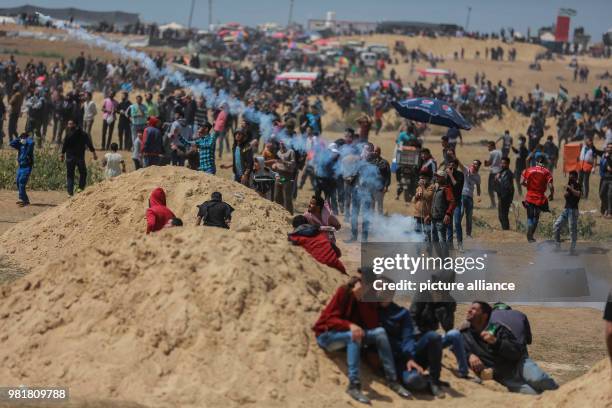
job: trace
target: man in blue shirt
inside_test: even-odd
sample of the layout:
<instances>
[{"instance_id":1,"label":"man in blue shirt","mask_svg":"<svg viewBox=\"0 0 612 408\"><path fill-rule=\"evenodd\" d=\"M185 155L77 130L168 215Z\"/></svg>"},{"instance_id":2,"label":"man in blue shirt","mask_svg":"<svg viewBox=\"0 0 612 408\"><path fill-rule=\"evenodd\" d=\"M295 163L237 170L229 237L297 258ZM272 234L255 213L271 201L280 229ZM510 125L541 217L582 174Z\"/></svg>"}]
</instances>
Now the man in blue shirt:
<instances>
[{"instance_id":1,"label":"man in blue shirt","mask_svg":"<svg viewBox=\"0 0 612 408\"><path fill-rule=\"evenodd\" d=\"M23 133L17 138L10 141L10 146L17 150L18 150L18 167L16 177L16 181L18 189L19 200L17 203L18 206L23 207L30 204L26 191L26 186L30 176L34 162L34 141L28 133Z\"/></svg>"}]
</instances>

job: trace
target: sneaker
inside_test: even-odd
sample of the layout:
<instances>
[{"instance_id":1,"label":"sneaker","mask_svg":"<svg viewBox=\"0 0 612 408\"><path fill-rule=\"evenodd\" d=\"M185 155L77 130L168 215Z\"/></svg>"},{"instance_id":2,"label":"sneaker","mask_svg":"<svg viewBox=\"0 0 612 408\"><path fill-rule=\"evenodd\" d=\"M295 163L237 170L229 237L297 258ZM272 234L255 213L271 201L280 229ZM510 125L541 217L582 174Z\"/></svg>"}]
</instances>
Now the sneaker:
<instances>
[{"instance_id":1,"label":"sneaker","mask_svg":"<svg viewBox=\"0 0 612 408\"><path fill-rule=\"evenodd\" d=\"M442 391L441 384L438 382L430 379L429 384L429 388L432 395L437 398L441 398L445 395L443 389Z\"/></svg>"},{"instance_id":2,"label":"sneaker","mask_svg":"<svg viewBox=\"0 0 612 408\"><path fill-rule=\"evenodd\" d=\"M478 384L482 384L482 380L478 377L476 376L472 376L468 373L462 373L458 371L460 370L455 369L451 369L454 375L461 379L467 380Z\"/></svg>"},{"instance_id":3,"label":"sneaker","mask_svg":"<svg viewBox=\"0 0 612 408\"><path fill-rule=\"evenodd\" d=\"M464 251L463 245L461 242L457 244L457 250L458 252L463 253Z\"/></svg>"},{"instance_id":4,"label":"sneaker","mask_svg":"<svg viewBox=\"0 0 612 408\"><path fill-rule=\"evenodd\" d=\"M399 383L396 381L392 381L388 383L388 387L397 394L401 397L405 399L409 399L412 398L412 394L407 390Z\"/></svg>"},{"instance_id":5,"label":"sneaker","mask_svg":"<svg viewBox=\"0 0 612 408\"><path fill-rule=\"evenodd\" d=\"M343 240L343 242L349 244L349 243L353 243L357 241L357 238L355 237L350 237L352 238Z\"/></svg>"},{"instance_id":6,"label":"sneaker","mask_svg":"<svg viewBox=\"0 0 612 408\"><path fill-rule=\"evenodd\" d=\"M361 384L357 382L351 382L346 390L347 394L357 401L364 404L370 404L370 400L362 393L361 388Z\"/></svg>"}]
</instances>

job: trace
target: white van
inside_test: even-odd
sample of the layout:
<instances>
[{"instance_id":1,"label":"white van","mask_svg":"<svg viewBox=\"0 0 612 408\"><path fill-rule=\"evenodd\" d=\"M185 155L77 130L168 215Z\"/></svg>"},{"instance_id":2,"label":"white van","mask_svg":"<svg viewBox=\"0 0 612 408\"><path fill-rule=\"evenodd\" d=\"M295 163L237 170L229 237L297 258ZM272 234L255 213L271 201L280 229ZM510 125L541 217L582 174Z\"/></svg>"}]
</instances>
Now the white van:
<instances>
[{"instance_id":1,"label":"white van","mask_svg":"<svg viewBox=\"0 0 612 408\"><path fill-rule=\"evenodd\" d=\"M375 66L378 59L377 54L376 54L372 52L363 52L360 54L360 58L366 66Z\"/></svg>"},{"instance_id":2,"label":"white van","mask_svg":"<svg viewBox=\"0 0 612 408\"><path fill-rule=\"evenodd\" d=\"M388 58L390 54L390 51L388 46L380 44L372 44L367 47L367 51L374 53L384 58Z\"/></svg>"}]
</instances>

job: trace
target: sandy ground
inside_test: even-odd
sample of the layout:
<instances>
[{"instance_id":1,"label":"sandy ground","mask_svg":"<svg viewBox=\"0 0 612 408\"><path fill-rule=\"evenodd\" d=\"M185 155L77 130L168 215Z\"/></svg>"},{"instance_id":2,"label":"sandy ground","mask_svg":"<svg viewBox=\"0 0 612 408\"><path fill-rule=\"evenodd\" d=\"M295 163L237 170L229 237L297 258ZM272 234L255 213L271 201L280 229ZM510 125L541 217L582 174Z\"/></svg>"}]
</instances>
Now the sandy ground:
<instances>
[{"instance_id":1,"label":"sandy ground","mask_svg":"<svg viewBox=\"0 0 612 408\"><path fill-rule=\"evenodd\" d=\"M95 204L82 204L78 217L83 222L71 225L69 221L59 224L53 218L62 217L61 209L68 210L73 204L65 201L67 197L63 192L31 192L33 205L25 209L15 207L16 191L0 191L0 209L3 215L0 220L0 233L12 227L19 227L22 221L26 221L20 229L19 236L9 232L2 237L4 251L10 247L15 249L13 256L22 242L26 248L23 263L29 269L49 260L55 261L76 248L90 251L88 247L97 247L95 237L89 235L95 223L91 220L102 220L108 217L129 218L119 222L119 230L110 229L118 236L134 235L134 225L141 222L142 201L146 184L137 183L131 187L137 190L135 201L115 214L112 206L95 208ZM530 349L531 355L560 382L564 383L585 373L605 356L602 334L601 312L595 310L578 308L568 309L537 307L520 307L529 315L534 331L534 343ZM556 91L559 81L554 77L562 76L571 82L571 72L565 67L566 62L545 62L543 72L528 71L527 64L538 50L533 46L517 47L519 61L512 64L471 59L475 50L480 49L483 54L485 43L472 40L464 40L460 43L439 41L431 43L425 39L405 39L408 47L419 46L423 48L435 47L435 53L448 56L465 44L467 60L456 62L448 60L439 66L452 69L471 78L476 71L484 71L493 79L506 79L508 74L516 80L520 78L522 82L510 90L510 94L516 93L523 94L533 88L535 82L539 82L546 91ZM459 398L466 394L479 396L478 402L471 400L461 401L470 406L489 406L503 397L508 404L514 403L523 405L534 404L538 406L578 406L576 400L568 399L567 392L584 389L586 380L599 384L607 378L604 371L610 369L601 363L594 373L585 378L582 383L571 382L564 389L568 391L552 394L547 400L531 400L499 393L494 386L487 386L481 394L469 385L453 382L453 387L457 389ZM474 229L474 242L480 244L490 242L519 242L525 240L524 235L514 230L515 224L511 215L512 231L500 231L496 210L487 209L489 203L484 184L482 203L476 203L475 215L478 220ZM299 406L312 406L313 401L322 406L337 406L338 401L348 401L341 395L344 385L343 368L341 358L337 366L319 352L315 352L315 356L310 355L307 360L318 368L314 371L335 386L322 388L335 396L331 399L322 397L318 392L309 400L291 400ZM513 135L526 130L520 120L510 117L502 123L489 123L464 135L465 144L458 149L458 156L464 163L476 158L483 160L488 157L487 149L479 142L496 137L501 128L509 128ZM45 274L55 270L59 275L57 283L64 282L66 291L72 291L69 276L64 273L67 269L78 271L92 267L108 268L104 262L105 254L92 252L90 264L84 265L81 260L70 258L51 267L39 268L36 276L44 279ZM19 43L20 50L34 53L42 50L66 52L66 55L76 55L81 48L67 47L63 44L32 41L25 44ZM100 399L114 399L108 406L126 406L116 400L130 395L121 384L114 383L107 377L103 377L108 388L101 389ZM394 199L395 183L394 179L390 191L386 198L386 213L410 215L411 206ZM371 141L382 148L383 156L390 159L396 132L383 132L377 136L372 136ZM596 239L610 239L612 221L604 219L593 213L596 224L594 228ZM438 128L425 135L426 146L430 148L437 159L441 161L441 150L439 139L443 130ZM592 212L598 208L598 200L596 196L598 176L591 179L591 198L581 201L581 209ZM344 254L344 260L353 271L359 258L359 246L341 244ZM374 382L367 387L382 399L378 402L388 405L394 401L379 383ZM592 79L588 84L563 84L573 92L590 92L597 82ZM303 211L312 191L307 187L300 192L296 206L296 211ZM118 249L112 259L128 268L133 268L126 251ZM321 293L317 294L318 301L323 302L335 287L337 280L327 280ZM11 336L23 336L28 342L27 347L40 347L33 344L41 344L24 331L15 329ZM89 402L73 402L74 406L107 406L105 402L92 400L91 394L85 399ZM584 59L591 67L592 75L605 69L599 60ZM24 295L30 301L41 302L39 307L46 307L48 294L44 295ZM258 360L255 364L270 369L281 357L275 356L271 359ZM555 187L560 191L566 180L558 168L555 172ZM325 108L329 113L324 121L324 125L337 118L335 107L329 105ZM307 328L316 315L316 309L299 318ZM403 79L410 79L407 64L396 67ZM369 42L393 42L395 36L385 36L384 38L368 37ZM95 143L100 144L100 123L95 123L93 135ZM48 371L49 375L60 375L62 366L52 364ZM8 275L12 270L10 264L6 266L3 260L0 264L0 274ZM233 396L232 404L255 402L240 396ZM180 187L176 197L189 197L189 188ZM187 201L202 201L205 188ZM193 216L185 202L180 211L188 218ZM230 180L230 170L220 170L218 177ZM113 321L109 322L107 335L112 337L117 335L113 328ZM159 401L154 398L149 400L137 399L137 401L158 406ZM275 394L266 387L266 397L255 399L260 403ZM458 400L448 398L443 402L450 405L464 405ZM0 38L0 48L7 48L15 43L7 43L8 39ZM564 202L558 197L552 204L554 208L561 208ZM457 315L458 320L463 317L465 306L460 305ZM331 140L341 136L337 133L327 132L326 137ZM346 224L340 234L340 238L347 238L348 226ZM48 215L41 214L46 224L41 224L41 218L31 218L46 210ZM271 316L278 312L276 306L266 309ZM91 313L91 308L77 308L78 313ZM147 251L152 242L148 241L138 251ZM14 350L23 353L27 350L13 343ZM186 232L183 238L192 243L192 234ZM83 390L98 390L95 385L88 384ZM264 220L272 216L264 211L259 216ZM28 232L35 232L43 235L29 238ZM107 232L98 232L106 240L110 239ZM36 370L37 362L31 361L29 368ZM86 191L85 196L74 199L83 201L89 199ZM231 159L226 155L220 162L229 163ZM86 373L86 366L81 366L77 372ZM99 51L83 47L87 50L102 56ZM45 241L44 251L36 246ZM602 406L597 399L590 406ZM249 253L257 252L256 247L249 247ZM180 381L178 376L165 385L170 386L173 381ZM17 281L13 286L21 287L24 282ZM7 377L5 372L0 378L13 378L14 373ZM483 168L482 177L486 181L487 172ZM53 324L50 320L51 328L49 333L54 336ZM550 215L544 215L543 222L549 221ZM58 337L49 337L56 340L63 338L60 331ZM128 153L124 153L125 161L130 162ZM165 180L170 186L177 181ZM520 217L525 218L525 213L521 210ZM311 262L306 268L312 272ZM273 402L282 404L282 398ZM95 100L102 101L99 93ZM84 358L76 354L77 361ZM164 275L165 280L174 275ZM102 279L103 284L113 284ZM579 404L589 404L586 399ZM300 263L308 262L300 257ZM164 265L161 259L156 265ZM270 236L272 242L279 240ZM283 235L284 231L278 230L278 234ZM163 274L171 272L165 268ZM517 203L521 198L514 196ZM202 236L203 241L210 239ZM554 395L561 396L555 400ZM221 240L230 238L223 236ZM210 292L202 292L208 296ZM285 391L277 391L282 395ZM20 275L21 271L12 277ZM68 234L59 230L64 229Z\"/></svg>"},{"instance_id":2,"label":"sandy ground","mask_svg":"<svg viewBox=\"0 0 612 408\"><path fill-rule=\"evenodd\" d=\"M346 399L343 390L345 365L341 356L327 356L315 346L310 327L324 303L343 279L337 272L318 264L299 248L292 248L285 242L288 214L276 205L258 198L255 193L226 180L183 169L165 167L136 172L97 185L35 217L19 222L0 237L1 258L30 273L0 287L0 362L0 378L23 383L58 383L70 385L76 406L123 406L120 400L136 401L150 407L169 406L240 406L247 403L263 406L334 406ZM584 373L605 355L602 342L600 312L590 309L560 309L537 307L521 307L529 315L535 335L530 354L562 384ZM481 386L455 379L447 368L455 366L452 356L445 354L443 378L453 385L442 405L483 407L501 398L524 405L547 406L554 395L565 400L575 383L570 381L561 391L536 399L508 394L492 381ZM158 184L167 190L170 207L187 222L184 228L142 237L143 214L148 191ZM236 209L232 231L192 227L195 207L212 190L219 190ZM383 406L397 401L367 368L364 377L367 392ZM605 387L597 392L583 391L585 400L602 407ZM604 361L589 376L594 382L609 375ZM420 394L414 404L426 406L432 398ZM357 246L345 248L349 263ZM461 321L466 306L460 305L456 323ZM250 373L247 377L235 375L243 369Z\"/></svg>"}]
</instances>

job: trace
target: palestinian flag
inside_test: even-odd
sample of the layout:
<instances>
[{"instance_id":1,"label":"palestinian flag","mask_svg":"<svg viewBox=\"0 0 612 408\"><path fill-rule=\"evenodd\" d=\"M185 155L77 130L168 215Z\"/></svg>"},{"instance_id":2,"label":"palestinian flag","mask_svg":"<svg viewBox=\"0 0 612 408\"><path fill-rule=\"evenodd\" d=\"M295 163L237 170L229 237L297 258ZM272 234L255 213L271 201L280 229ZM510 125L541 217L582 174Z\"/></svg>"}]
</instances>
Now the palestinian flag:
<instances>
[{"instance_id":1,"label":"palestinian flag","mask_svg":"<svg viewBox=\"0 0 612 408\"><path fill-rule=\"evenodd\" d=\"M569 91L561 85L559 85L558 96L558 98L567 101L569 98Z\"/></svg>"}]
</instances>

